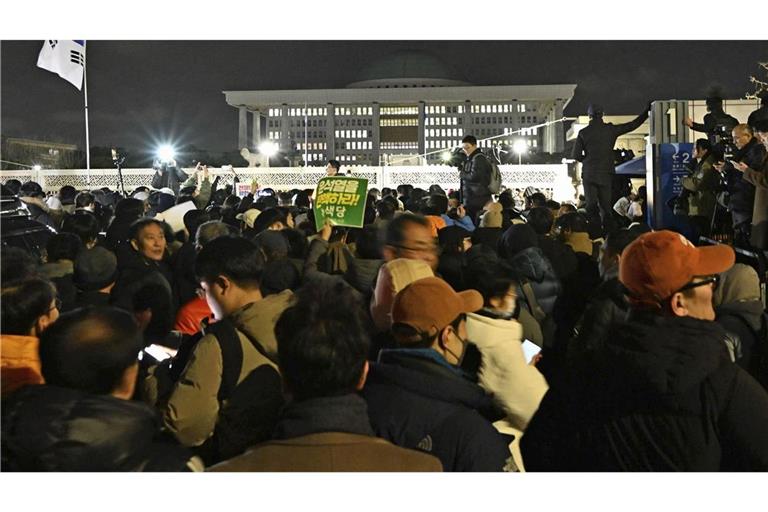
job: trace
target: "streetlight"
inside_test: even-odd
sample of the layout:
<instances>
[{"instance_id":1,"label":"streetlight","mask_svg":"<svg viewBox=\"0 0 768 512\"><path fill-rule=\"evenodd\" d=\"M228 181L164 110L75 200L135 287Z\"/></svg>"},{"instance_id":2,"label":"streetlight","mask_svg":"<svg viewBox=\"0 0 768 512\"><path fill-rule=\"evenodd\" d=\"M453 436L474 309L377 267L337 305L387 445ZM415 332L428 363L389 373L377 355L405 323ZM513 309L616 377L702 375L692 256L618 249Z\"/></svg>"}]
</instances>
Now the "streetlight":
<instances>
[{"instance_id":1,"label":"streetlight","mask_svg":"<svg viewBox=\"0 0 768 512\"><path fill-rule=\"evenodd\" d=\"M452 159L453 154L449 151L446 151L442 153L442 160L445 162L450 162Z\"/></svg>"},{"instance_id":2,"label":"streetlight","mask_svg":"<svg viewBox=\"0 0 768 512\"><path fill-rule=\"evenodd\" d=\"M42 170L42 167L43 166L35 164L37 165L33 165L32 169L34 170L32 171L38 172Z\"/></svg>"},{"instance_id":3,"label":"streetlight","mask_svg":"<svg viewBox=\"0 0 768 512\"><path fill-rule=\"evenodd\" d=\"M513 152L518 155L518 165L521 165L522 157L523 154L527 153L528 148L527 143L525 139L517 139L513 144Z\"/></svg>"}]
</instances>

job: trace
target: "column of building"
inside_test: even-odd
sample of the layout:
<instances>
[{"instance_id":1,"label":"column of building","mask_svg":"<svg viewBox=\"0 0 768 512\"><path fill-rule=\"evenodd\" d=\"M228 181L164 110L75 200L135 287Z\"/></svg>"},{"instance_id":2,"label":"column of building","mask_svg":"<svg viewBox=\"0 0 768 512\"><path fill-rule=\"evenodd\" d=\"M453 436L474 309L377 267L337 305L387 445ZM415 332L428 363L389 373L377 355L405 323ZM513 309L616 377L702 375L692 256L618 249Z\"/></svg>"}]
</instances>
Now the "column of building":
<instances>
[{"instance_id":1,"label":"column of building","mask_svg":"<svg viewBox=\"0 0 768 512\"><path fill-rule=\"evenodd\" d=\"M247 119L248 111L245 106L239 106L238 109L239 118L238 131L238 150L240 150L247 147Z\"/></svg>"},{"instance_id":2,"label":"column of building","mask_svg":"<svg viewBox=\"0 0 768 512\"><path fill-rule=\"evenodd\" d=\"M261 120L262 116L260 111L256 110L251 112L252 118L252 134L251 132L252 140L252 150L257 150L261 142L262 137L261 130Z\"/></svg>"},{"instance_id":3,"label":"column of building","mask_svg":"<svg viewBox=\"0 0 768 512\"><path fill-rule=\"evenodd\" d=\"M335 135L336 131L335 120L335 107L333 103L325 104L327 109L326 116L326 141L327 149L325 154L326 159L337 159L336 155L335 144L336 139Z\"/></svg>"},{"instance_id":4,"label":"column of building","mask_svg":"<svg viewBox=\"0 0 768 512\"><path fill-rule=\"evenodd\" d=\"M372 106L372 142L371 165L376 166L380 165L381 152L380 151L380 105L378 102L374 102Z\"/></svg>"}]
</instances>

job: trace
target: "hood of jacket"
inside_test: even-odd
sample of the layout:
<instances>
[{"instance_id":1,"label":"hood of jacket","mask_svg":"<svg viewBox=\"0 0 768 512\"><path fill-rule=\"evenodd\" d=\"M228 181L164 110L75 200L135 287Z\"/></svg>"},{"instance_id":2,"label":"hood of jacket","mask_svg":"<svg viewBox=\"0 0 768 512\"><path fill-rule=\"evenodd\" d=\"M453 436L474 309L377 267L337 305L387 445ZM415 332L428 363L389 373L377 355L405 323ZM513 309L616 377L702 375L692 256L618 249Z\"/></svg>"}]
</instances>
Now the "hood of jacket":
<instances>
[{"instance_id":1,"label":"hood of jacket","mask_svg":"<svg viewBox=\"0 0 768 512\"><path fill-rule=\"evenodd\" d=\"M554 276L554 271L551 265L539 247L530 247L515 254L510 260L510 262L517 272L519 276L528 278L530 281L541 282L548 276Z\"/></svg>"},{"instance_id":2,"label":"hood of jacket","mask_svg":"<svg viewBox=\"0 0 768 512\"><path fill-rule=\"evenodd\" d=\"M274 327L281 314L289 307L293 299L293 294L291 290L285 290L279 293L268 296L256 302L250 303L234 313L229 317L236 329L245 335L250 341L255 342L265 350L270 359L277 362L277 344L274 332Z\"/></svg>"},{"instance_id":3,"label":"hood of jacket","mask_svg":"<svg viewBox=\"0 0 768 512\"><path fill-rule=\"evenodd\" d=\"M110 396L85 394L79 391L51 386L30 386L21 390L3 405L2 430L3 462L4 469L24 471L136 471L151 468L150 459L167 454L163 445L153 442L160 426L155 412L143 403L118 399ZM179 446L167 445L168 450L176 454L175 470L183 470L190 455Z\"/></svg>"},{"instance_id":4,"label":"hood of jacket","mask_svg":"<svg viewBox=\"0 0 768 512\"><path fill-rule=\"evenodd\" d=\"M760 299L754 299L724 304L715 308L717 318L726 315L738 316L748 323L753 331L759 332L762 327L762 317L764 310Z\"/></svg>"},{"instance_id":5,"label":"hood of jacket","mask_svg":"<svg viewBox=\"0 0 768 512\"><path fill-rule=\"evenodd\" d=\"M609 374L613 374L629 393L641 393L661 396L679 394L691 390L722 365L731 364L724 340L726 335L724 329L714 322L687 317L665 317L657 315L638 315L632 311L629 322L612 327L605 349L605 363Z\"/></svg>"}]
</instances>

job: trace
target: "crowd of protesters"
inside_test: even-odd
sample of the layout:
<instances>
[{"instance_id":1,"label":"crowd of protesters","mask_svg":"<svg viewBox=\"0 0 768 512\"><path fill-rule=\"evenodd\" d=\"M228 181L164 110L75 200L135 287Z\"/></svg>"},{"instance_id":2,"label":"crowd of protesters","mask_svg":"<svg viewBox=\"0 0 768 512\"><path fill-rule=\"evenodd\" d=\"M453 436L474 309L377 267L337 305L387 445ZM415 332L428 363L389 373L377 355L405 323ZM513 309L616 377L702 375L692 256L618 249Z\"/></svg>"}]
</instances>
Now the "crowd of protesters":
<instances>
[{"instance_id":1,"label":"crowd of protesters","mask_svg":"<svg viewBox=\"0 0 768 512\"><path fill-rule=\"evenodd\" d=\"M139 187L127 198L109 190L79 191L67 186L47 200L38 183L4 183L4 187L24 200L31 217L55 230L41 256L9 245L2 249L2 468L7 471L464 471L768 470L768 330L757 271L736 261L729 245L697 247L677 232L652 230L644 223L590 215L582 204L558 203L537 190L526 190L523 206L514 191L489 192L492 167L469 135L463 146L471 165L462 169L463 190L419 189L409 185L369 191L362 229L315 222L312 190L275 191L252 184L251 192L240 198L200 166L177 189ZM764 162L755 179L768 173Z\"/></svg>"}]
</instances>

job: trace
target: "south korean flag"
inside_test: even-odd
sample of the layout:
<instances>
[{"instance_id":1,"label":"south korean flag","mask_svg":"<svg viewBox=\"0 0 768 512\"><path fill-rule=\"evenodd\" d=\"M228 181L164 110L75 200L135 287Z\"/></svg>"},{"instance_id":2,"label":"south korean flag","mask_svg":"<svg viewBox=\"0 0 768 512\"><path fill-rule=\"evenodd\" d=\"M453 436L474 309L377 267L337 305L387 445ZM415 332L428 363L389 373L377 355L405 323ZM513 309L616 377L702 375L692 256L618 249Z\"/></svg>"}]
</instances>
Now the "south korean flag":
<instances>
[{"instance_id":1,"label":"south korean flag","mask_svg":"<svg viewBox=\"0 0 768 512\"><path fill-rule=\"evenodd\" d=\"M80 91L82 87L86 60L86 54L85 41L65 40L46 40L38 56L37 66L57 74L72 84Z\"/></svg>"}]
</instances>

